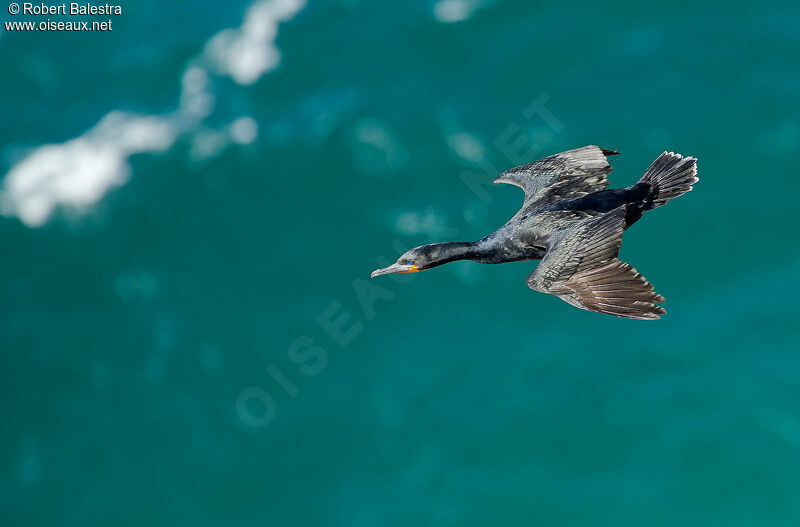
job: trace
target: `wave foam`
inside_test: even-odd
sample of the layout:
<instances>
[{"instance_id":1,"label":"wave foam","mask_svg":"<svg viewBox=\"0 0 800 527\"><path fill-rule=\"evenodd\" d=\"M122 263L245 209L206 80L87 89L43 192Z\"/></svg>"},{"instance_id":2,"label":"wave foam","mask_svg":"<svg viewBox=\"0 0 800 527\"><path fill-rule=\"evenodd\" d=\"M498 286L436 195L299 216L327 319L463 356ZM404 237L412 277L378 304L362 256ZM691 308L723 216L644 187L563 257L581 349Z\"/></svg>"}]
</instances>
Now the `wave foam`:
<instances>
[{"instance_id":1,"label":"wave foam","mask_svg":"<svg viewBox=\"0 0 800 527\"><path fill-rule=\"evenodd\" d=\"M290 19L304 6L306 0L276 0L269 2L263 2L253 5L247 12L244 23L238 28L221 31L208 42L205 49L205 58L214 65L218 73L232 77L238 84L249 85L257 81L262 75L278 66L282 55L274 44L280 22Z\"/></svg>"},{"instance_id":2,"label":"wave foam","mask_svg":"<svg viewBox=\"0 0 800 527\"><path fill-rule=\"evenodd\" d=\"M0 212L4 215L16 215L30 227L38 227L45 223L57 206L64 205L80 210L85 209L97 202L109 189L126 183L131 172L126 158L138 153L165 151L175 142L176 131L171 121L155 116L139 116L112 111L93 128L81 136L61 144L50 144L39 147L12 168L5 178L3 191L0 195Z\"/></svg>"},{"instance_id":3,"label":"wave foam","mask_svg":"<svg viewBox=\"0 0 800 527\"><path fill-rule=\"evenodd\" d=\"M436 20L441 23L454 23L463 21L472 17L475 12L487 6L485 0L439 0L434 6L433 13Z\"/></svg>"},{"instance_id":4,"label":"wave foam","mask_svg":"<svg viewBox=\"0 0 800 527\"><path fill-rule=\"evenodd\" d=\"M59 205L83 212L102 198L110 189L124 185L130 178L129 157L137 153L160 152L169 149L180 136L190 134L193 145L189 158L204 159L220 151L232 142L243 145L253 143L258 137L258 123L250 116L239 116L217 131L202 124L216 110L212 75L232 77L239 85L250 85L279 64L280 54L275 44L279 24L290 19L305 6L305 0L262 0L254 3L248 10L241 27L220 31L206 43L203 53L190 62L182 74L178 111L162 115L135 115L116 110L109 113L83 135L59 144L47 144L38 147L11 168L4 178L0 192L0 214L19 217L29 227L43 226Z\"/></svg>"}]
</instances>

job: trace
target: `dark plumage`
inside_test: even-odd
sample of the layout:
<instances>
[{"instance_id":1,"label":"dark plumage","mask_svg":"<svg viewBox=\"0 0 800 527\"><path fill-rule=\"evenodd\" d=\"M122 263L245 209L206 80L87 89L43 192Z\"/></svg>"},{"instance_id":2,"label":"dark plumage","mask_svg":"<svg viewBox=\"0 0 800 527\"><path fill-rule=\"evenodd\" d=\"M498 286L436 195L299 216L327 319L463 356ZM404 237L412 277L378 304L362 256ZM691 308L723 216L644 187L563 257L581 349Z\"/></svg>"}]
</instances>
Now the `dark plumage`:
<instances>
[{"instance_id":1,"label":"dark plumage","mask_svg":"<svg viewBox=\"0 0 800 527\"><path fill-rule=\"evenodd\" d=\"M522 208L501 228L478 241L441 243L417 247L407 252L393 265L373 272L372 276L396 272L416 272L457 260L467 259L482 263L493 264L524 260L542 260L526 281L531 289L555 295L576 307L621 317L641 319L657 319L666 311L656 304L665 300L652 290L653 286L631 266L617 258L621 246L623 231L640 219L645 212L689 191L697 180L696 159L669 152L660 155L635 185L622 189L605 190L609 183L606 176L611 170L606 157L620 153L595 146L588 146L556 154L505 172L493 181L515 185L526 191Z\"/></svg>"}]
</instances>

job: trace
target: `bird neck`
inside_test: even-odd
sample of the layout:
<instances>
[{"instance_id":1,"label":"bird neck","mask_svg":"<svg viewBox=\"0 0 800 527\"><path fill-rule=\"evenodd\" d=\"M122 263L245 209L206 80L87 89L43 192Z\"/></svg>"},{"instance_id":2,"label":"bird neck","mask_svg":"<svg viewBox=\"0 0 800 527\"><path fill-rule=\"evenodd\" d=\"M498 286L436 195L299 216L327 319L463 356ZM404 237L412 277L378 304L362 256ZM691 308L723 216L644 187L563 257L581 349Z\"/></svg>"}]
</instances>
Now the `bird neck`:
<instances>
[{"instance_id":1,"label":"bird neck","mask_svg":"<svg viewBox=\"0 0 800 527\"><path fill-rule=\"evenodd\" d=\"M427 267L428 268L439 266L453 261L466 260L483 261L486 255L484 254L483 247L477 242L446 242L425 246L430 251L432 258L432 264Z\"/></svg>"}]
</instances>

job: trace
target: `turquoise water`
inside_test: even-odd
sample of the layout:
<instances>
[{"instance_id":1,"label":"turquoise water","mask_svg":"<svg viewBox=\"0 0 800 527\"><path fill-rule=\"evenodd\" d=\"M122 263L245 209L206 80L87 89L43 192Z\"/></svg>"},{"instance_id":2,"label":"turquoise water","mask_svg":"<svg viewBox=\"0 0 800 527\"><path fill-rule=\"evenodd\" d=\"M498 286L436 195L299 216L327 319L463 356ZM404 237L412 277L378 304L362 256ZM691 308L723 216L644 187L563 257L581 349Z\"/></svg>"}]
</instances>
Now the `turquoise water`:
<instances>
[{"instance_id":1,"label":"turquoise water","mask_svg":"<svg viewBox=\"0 0 800 527\"><path fill-rule=\"evenodd\" d=\"M140 2L128 3L106 33L0 32L0 237L4 246L0 275L0 396L5 423L0 439L0 517L3 525L339 525L343 526L602 525L794 526L800 524L800 392L797 213L800 130L800 8L790 3L622 3L611 5L465 0L382 3L354 0L295 2ZM612 187L632 184L664 149L698 157L700 181L693 192L650 214L626 234L622 254L666 296L668 314L657 323L622 320L585 312L525 287L532 263L487 266L464 261L407 277L369 280L369 273L405 248L434 241L477 239L503 224L522 202L519 188L485 185L496 173L522 162L588 143L621 150L613 160Z\"/></svg>"}]
</instances>

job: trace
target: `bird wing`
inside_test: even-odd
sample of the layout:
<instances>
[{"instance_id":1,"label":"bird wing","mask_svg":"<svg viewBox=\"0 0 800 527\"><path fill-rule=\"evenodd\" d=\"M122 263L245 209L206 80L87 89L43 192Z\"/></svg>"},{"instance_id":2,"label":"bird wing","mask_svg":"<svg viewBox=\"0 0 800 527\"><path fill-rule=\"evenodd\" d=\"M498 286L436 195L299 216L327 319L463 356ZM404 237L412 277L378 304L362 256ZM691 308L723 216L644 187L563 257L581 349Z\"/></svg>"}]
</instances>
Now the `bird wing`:
<instances>
[{"instance_id":1,"label":"bird wing","mask_svg":"<svg viewBox=\"0 0 800 527\"><path fill-rule=\"evenodd\" d=\"M560 200L578 198L590 193L605 189L609 183L606 176L612 169L607 160L606 156L619 154L619 152L590 145L584 147L555 154L537 161L508 170L493 180L494 183L506 183L518 186L525 191L524 206L539 200L547 203Z\"/></svg>"},{"instance_id":2,"label":"bird wing","mask_svg":"<svg viewBox=\"0 0 800 527\"><path fill-rule=\"evenodd\" d=\"M542 292L552 294L579 308L620 317L642 319L657 319L667 311L654 303L664 302L664 297L654 292L651 284L631 266L617 258L621 244L625 218L625 205L598 218L585 221L572 228L556 232L547 252L535 270L528 276L527 283L530 288Z\"/></svg>"}]
</instances>

